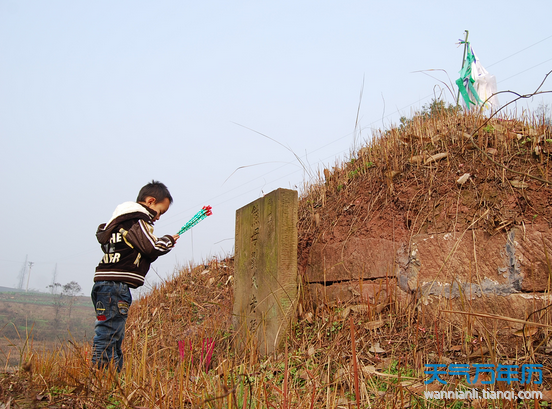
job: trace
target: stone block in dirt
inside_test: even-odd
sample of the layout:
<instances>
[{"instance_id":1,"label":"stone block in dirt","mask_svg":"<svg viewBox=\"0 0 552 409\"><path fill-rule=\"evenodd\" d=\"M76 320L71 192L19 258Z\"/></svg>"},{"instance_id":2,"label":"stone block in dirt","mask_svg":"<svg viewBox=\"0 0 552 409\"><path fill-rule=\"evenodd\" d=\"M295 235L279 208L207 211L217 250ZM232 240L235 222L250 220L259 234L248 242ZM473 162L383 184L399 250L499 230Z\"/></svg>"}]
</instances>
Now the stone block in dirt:
<instances>
[{"instance_id":1,"label":"stone block in dirt","mask_svg":"<svg viewBox=\"0 0 552 409\"><path fill-rule=\"evenodd\" d=\"M522 277L521 286L522 291L527 292L538 292L549 291L549 278L552 278L552 231L547 225L535 225L533 226L528 226L524 229L520 227L516 228L515 243L516 247L516 256Z\"/></svg>"},{"instance_id":2,"label":"stone block in dirt","mask_svg":"<svg viewBox=\"0 0 552 409\"><path fill-rule=\"evenodd\" d=\"M390 240L374 238L365 238L353 237L343 242L314 244L310 249L308 262L305 273L305 281L312 283L322 283L386 277L393 276L394 272L395 250L397 244Z\"/></svg>"},{"instance_id":3,"label":"stone block in dirt","mask_svg":"<svg viewBox=\"0 0 552 409\"><path fill-rule=\"evenodd\" d=\"M391 297L395 292L397 281L394 277L389 279L365 280L358 281L342 282L326 286L321 283L314 283L308 284L308 291L315 304L335 305L339 303L364 303L368 300L371 304L378 305L388 303Z\"/></svg>"},{"instance_id":4,"label":"stone block in dirt","mask_svg":"<svg viewBox=\"0 0 552 409\"><path fill-rule=\"evenodd\" d=\"M402 290L414 291L420 289L423 295L436 295L453 298L463 295L470 299L486 294L508 295L517 292L543 292L548 290L548 279L551 271L552 233L547 226L526 226L525 228L517 227L505 233L499 233L492 236L482 230L474 230L463 233L426 234L413 236L408 257L398 257L400 261L397 272Z\"/></svg>"}]
</instances>

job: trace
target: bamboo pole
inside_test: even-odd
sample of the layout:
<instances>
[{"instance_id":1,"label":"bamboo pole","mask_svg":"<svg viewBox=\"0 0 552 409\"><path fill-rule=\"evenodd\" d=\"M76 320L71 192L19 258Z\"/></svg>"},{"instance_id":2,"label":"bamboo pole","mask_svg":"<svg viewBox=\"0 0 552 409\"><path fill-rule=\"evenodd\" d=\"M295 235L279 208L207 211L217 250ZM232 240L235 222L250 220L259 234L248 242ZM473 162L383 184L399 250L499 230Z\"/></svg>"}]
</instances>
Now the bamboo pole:
<instances>
[{"instance_id":1,"label":"bamboo pole","mask_svg":"<svg viewBox=\"0 0 552 409\"><path fill-rule=\"evenodd\" d=\"M461 69L465 68L464 67L467 50L467 48L469 32L468 30L465 30L464 50L463 54L462 65ZM459 102L460 93L460 89L459 88L457 95L456 105L458 106Z\"/></svg>"}]
</instances>

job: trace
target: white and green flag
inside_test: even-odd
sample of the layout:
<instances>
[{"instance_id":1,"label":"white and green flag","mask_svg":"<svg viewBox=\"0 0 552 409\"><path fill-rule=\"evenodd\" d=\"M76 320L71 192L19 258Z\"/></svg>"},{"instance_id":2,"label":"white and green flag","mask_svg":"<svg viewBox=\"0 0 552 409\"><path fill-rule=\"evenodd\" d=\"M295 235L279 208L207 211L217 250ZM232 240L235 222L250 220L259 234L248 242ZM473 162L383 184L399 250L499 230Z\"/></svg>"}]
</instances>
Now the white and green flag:
<instances>
[{"instance_id":1,"label":"white and green flag","mask_svg":"<svg viewBox=\"0 0 552 409\"><path fill-rule=\"evenodd\" d=\"M466 57L461 71L460 72L460 77L456 82L463 99L464 104L468 110L474 107L481 107L483 110L490 109L494 111L499 108L498 98L492 95L497 92L496 80L495 76L489 73L481 64L474 52L469 42L462 42L462 44L466 44L467 50Z\"/></svg>"}]
</instances>

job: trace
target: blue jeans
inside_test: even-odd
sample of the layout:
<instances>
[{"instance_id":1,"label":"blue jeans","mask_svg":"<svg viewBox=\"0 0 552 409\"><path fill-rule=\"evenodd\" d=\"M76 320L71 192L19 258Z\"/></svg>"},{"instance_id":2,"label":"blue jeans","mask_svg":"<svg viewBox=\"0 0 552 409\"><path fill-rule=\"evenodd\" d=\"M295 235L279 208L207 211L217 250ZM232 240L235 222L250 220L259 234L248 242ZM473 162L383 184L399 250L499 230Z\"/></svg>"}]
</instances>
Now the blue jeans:
<instances>
[{"instance_id":1,"label":"blue jeans","mask_svg":"<svg viewBox=\"0 0 552 409\"><path fill-rule=\"evenodd\" d=\"M92 290L91 297L96 311L95 332L93 343L93 348L92 361L97 367L104 368L112 361L118 371L121 371L123 364L123 356L121 348L122 342L124 338L125 326L129 308L132 302L132 297L128 285L121 282L105 281L95 282Z\"/></svg>"}]
</instances>

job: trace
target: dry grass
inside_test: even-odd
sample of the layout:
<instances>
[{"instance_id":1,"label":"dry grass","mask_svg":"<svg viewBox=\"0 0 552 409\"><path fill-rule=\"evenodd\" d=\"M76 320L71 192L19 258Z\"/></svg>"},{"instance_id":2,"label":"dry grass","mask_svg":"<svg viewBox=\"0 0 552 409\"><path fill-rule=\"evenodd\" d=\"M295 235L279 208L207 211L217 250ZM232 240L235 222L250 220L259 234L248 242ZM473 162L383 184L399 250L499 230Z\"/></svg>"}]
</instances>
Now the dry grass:
<instances>
[{"instance_id":1,"label":"dry grass","mask_svg":"<svg viewBox=\"0 0 552 409\"><path fill-rule=\"evenodd\" d=\"M435 384L423 385L425 363L449 363L514 362L518 364L537 362L546 364L544 387L550 388L550 360L539 352L538 343L547 339L543 330L532 335L526 348L521 337L511 336L509 348L499 343L497 333L473 331L473 326L444 328L426 320L422 306L414 308L413 300L397 297L391 290L384 309L367 304L317 308L316 312L307 310L294 326L279 355L261 359L247 351L237 351L232 348L231 312L232 290L232 260L224 260L182 271L133 305L125 342L125 367L119 376L114 370L98 371L90 367L90 345L67 343L56 351L38 352L28 348L23 355L23 365L17 372L3 375L0 382L0 397L13 399L22 407L37 407L114 408L118 407L141 408L321 408L351 407L376 408L413 407L467 407L469 401L425 401L422 391L435 389ZM204 343L207 338L214 341L214 354L207 365ZM450 382L445 390L458 389L461 378L443 376ZM488 346L492 354L477 355L477 351ZM504 402L498 407L530 407L517 405L509 406ZM183 341L184 348L179 348L179 341ZM503 355L493 356L492 350Z\"/></svg>"},{"instance_id":2,"label":"dry grass","mask_svg":"<svg viewBox=\"0 0 552 409\"><path fill-rule=\"evenodd\" d=\"M539 342L546 340L545 330L534 334L524 348L522 337L513 337L517 350L504 348L492 332L475 332L473 326L444 328L426 320L422 306L414 308L413 300L397 298L390 290L385 309L378 309L369 304L318 308L315 313L307 310L295 325L280 355L260 359L246 351L239 352L232 349L231 310L231 259L182 271L173 278L133 305L125 342L125 367L119 376L112 370L98 371L90 367L90 345L67 344L53 352L24 351L22 363L31 363L15 373L4 375L0 382L1 396L15 398L19 404L51 405L80 408L176 408L315 408L358 407L388 408L401 407L467 407L468 402L424 401L425 363L479 363L483 362L544 363L545 387L550 388L550 360L538 347ZM202 346L208 337L214 341L214 352L210 364L205 363L207 353L202 354ZM459 378L450 377L449 389L458 389ZM488 348L492 355L477 356L481 347ZM179 350L179 341L184 341L184 349ZM498 351L502 356L493 355L492 351Z\"/></svg>"},{"instance_id":3,"label":"dry grass","mask_svg":"<svg viewBox=\"0 0 552 409\"><path fill-rule=\"evenodd\" d=\"M68 343L54 351L42 352L28 348L22 351L21 366L14 372L7 371L0 379L0 397L12 407L131 408L351 408L540 407L537 402L500 400L494 401L424 400L423 391L437 388L436 382L424 386L426 363L543 363L543 390L551 389L551 356L544 352L550 343L551 318L547 307L527 320L544 325L534 331L530 326L521 334L502 334L499 329L502 317L480 317L467 314L461 323L448 322L445 313L438 320L430 320L423 304L388 287L385 300L377 305L361 302L355 305L313 306L304 297L298 319L278 355L261 358L249 350L240 351L233 348L233 332L231 326L233 260L213 260L204 265L184 269L132 305L124 343L125 361L123 373L94 370L90 364L91 345ZM379 211L410 186L412 193L403 203L409 230L415 232L427 230L429 215L424 209L448 198L447 183L456 185L459 166L473 172L472 164L486 161L483 153L495 148L493 156L509 169L549 179L548 149L552 147L550 129L538 124L506 119L493 120L476 131L483 124L484 118L447 111L428 117L418 116L401 128L381 133L349 161L336 167L304 192L300 206L300 235L304 249L342 221L345 206L354 203L360 190L371 188L371 199L361 203L365 210ZM493 231L506 227L509 219L480 192L475 197L486 206L472 210L478 215L488 209L494 217L481 220L480 227ZM485 166L485 175L478 174L477 179L492 178L501 184L499 192L512 190L513 175L495 166ZM442 377L450 382L445 389L471 388L462 377ZM437 153L448 153L438 163L429 159ZM540 183L527 176L519 180L531 184ZM455 228L467 222L456 217ZM473 141L463 136L464 132L474 135ZM460 197L455 190L454 203ZM473 222L473 214L465 218ZM474 142L481 150L473 149Z\"/></svg>"},{"instance_id":4,"label":"dry grass","mask_svg":"<svg viewBox=\"0 0 552 409\"><path fill-rule=\"evenodd\" d=\"M532 223L535 214L549 222L547 208L551 203L530 200L530 194L546 191L546 197L552 182L549 157L552 151L552 129L539 118L522 120L503 117L488 118L474 114L466 114L442 107L426 111L424 115L417 115L397 128L375 133L371 141L357 152L353 152L349 161L339 164L332 169L324 169L319 181L306 186L300 208L301 234L307 234L325 228L324 223L339 224L339 217L345 213L341 210L348 205L374 216L384 209L394 214L401 212L406 218L407 228L414 234L438 229L443 231L460 230L488 210L488 214L474 226L493 234L527 220ZM451 218L464 204L470 211L460 219ZM461 185L456 181L467 172L470 177ZM516 199L513 206L506 205L512 195ZM334 208L320 211L327 205ZM331 215L326 221L326 213Z\"/></svg>"}]
</instances>

